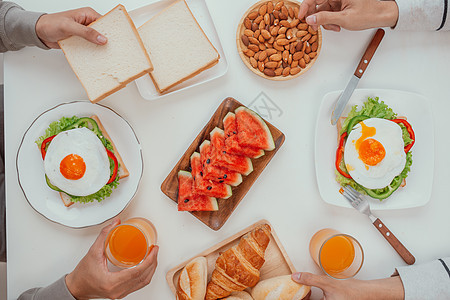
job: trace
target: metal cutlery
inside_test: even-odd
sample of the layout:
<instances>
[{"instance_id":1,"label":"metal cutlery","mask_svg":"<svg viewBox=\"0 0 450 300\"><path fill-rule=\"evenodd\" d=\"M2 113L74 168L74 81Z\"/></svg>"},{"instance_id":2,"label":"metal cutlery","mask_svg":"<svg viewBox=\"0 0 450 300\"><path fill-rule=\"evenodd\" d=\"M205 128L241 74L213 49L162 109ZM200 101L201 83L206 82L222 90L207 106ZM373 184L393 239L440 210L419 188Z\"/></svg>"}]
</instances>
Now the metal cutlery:
<instances>
[{"instance_id":1,"label":"metal cutlery","mask_svg":"<svg viewBox=\"0 0 450 300\"><path fill-rule=\"evenodd\" d=\"M372 215L370 208L369 202L365 198L361 197L362 195L350 186L348 185L340 189L341 194L349 201L353 208L366 215L369 217L373 224L383 236L390 244L402 258L407 264L411 265L415 263L415 258L406 248L395 236L385 225L380 219Z\"/></svg>"},{"instance_id":2,"label":"metal cutlery","mask_svg":"<svg viewBox=\"0 0 450 300\"><path fill-rule=\"evenodd\" d=\"M384 36L385 32L383 29L378 29L373 37L364 54L362 57L360 62L345 89L341 95L336 103L332 113L331 120L331 124L335 126L344 109L359 81L366 69L381 41Z\"/></svg>"}]
</instances>

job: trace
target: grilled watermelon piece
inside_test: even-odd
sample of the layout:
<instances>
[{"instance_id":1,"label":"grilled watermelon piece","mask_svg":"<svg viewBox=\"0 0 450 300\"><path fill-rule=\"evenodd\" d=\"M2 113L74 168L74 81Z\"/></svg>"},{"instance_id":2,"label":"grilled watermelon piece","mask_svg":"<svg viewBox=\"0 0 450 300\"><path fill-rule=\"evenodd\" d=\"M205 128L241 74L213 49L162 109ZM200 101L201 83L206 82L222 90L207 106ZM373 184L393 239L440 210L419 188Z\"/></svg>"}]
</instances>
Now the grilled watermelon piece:
<instances>
[{"instance_id":1,"label":"grilled watermelon piece","mask_svg":"<svg viewBox=\"0 0 450 300\"><path fill-rule=\"evenodd\" d=\"M230 154L226 152L225 145L225 135L223 130L219 128L215 127L210 133L211 141L211 163L216 166L228 169L228 170L240 173L244 175L249 175L253 170L253 166L250 158L243 156Z\"/></svg>"},{"instance_id":2,"label":"grilled watermelon piece","mask_svg":"<svg viewBox=\"0 0 450 300\"><path fill-rule=\"evenodd\" d=\"M203 178L202 166L201 161L200 155L198 152L194 152L190 157L190 161L192 170L192 174L194 179L194 188L195 192L199 194L217 198L221 198L226 199L232 195L232 191L230 186L226 184L222 183L218 183L211 180L207 180Z\"/></svg>"},{"instance_id":3,"label":"grilled watermelon piece","mask_svg":"<svg viewBox=\"0 0 450 300\"><path fill-rule=\"evenodd\" d=\"M270 131L267 125L263 119L257 114L253 111L243 106L241 106L235 110L236 119L237 127L237 133L239 145L247 147L251 147L265 150L270 151L274 149L275 145Z\"/></svg>"},{"instance_id":4,"label":"grilled watermelon piece","mask_svg":"<svg viewBox=\"0 0 450 300\"><path fill-rule=\"evenodd\" d=\"M213 197L206 196L197 194L193 191L194 180L190 172L184 171L178 171L178 181L179 185L178 192L178 211L217 211L218 207L217 200Z\"/></svg>"},{"instance_id":5,"label":"grilled watermelon piece","mask_svg":"<svg viewBox=\"0 0 450 300\"><path fill-rule=\"evenodd\" d=\"M258 158L264 155L264 150L256 148L244 146L239 145L238 139L238 135L235 113L229 112L223 119L225 138L225 146L227 153L238 155L246 156L252 158Z\"/></svg>"},{"instance_id":6,"label":"grilled watermelon piece","mask_svg":"<svg viewBox=\"0 0 450 300\"><path fill-rule=\"evenodd\" d=\"M228 184L232 186L238 186L242 181L242 177L240 173L234 172L228 170L223 168L217 167L210 163L211 161L211 148L209 140L205 140L199 147L200 151L201 162L203 170L203 178L209 180L215 181L216 182Z\"/></svg>"}]
</instances>

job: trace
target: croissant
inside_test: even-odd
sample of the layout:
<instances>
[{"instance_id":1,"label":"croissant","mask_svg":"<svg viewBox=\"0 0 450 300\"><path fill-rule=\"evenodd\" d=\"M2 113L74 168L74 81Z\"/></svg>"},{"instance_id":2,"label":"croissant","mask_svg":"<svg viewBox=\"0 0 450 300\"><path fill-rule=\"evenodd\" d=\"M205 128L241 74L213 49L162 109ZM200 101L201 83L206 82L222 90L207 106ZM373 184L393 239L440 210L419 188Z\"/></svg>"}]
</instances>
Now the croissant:
<instances>
[{"instance_id":1,"label":"croissant","mask_svg":"<svg viewBox=\"0 0 450 300\"><path fill-rule=\"evenodd\" d=\"M263 265L265 261L264 259L265 251L270 241L270 226L266 224L259 226L241 238L238 245L232 247L221 254L216 261L215 267L210 281L207 286L207 290L205 300L213 300L223 298L228 296L235 291L242 291L247 288L255 286L258 282L260 278L260 274L259 270Z\"/></svg>"}]
</instances>

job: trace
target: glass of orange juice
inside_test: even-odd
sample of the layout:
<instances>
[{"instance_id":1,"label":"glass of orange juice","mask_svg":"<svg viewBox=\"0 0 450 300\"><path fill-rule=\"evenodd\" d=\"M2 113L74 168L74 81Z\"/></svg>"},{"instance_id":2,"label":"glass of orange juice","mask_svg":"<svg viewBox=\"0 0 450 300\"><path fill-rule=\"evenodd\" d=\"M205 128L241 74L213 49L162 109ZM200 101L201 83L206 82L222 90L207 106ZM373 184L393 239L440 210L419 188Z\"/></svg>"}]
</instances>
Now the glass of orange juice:
<instances>
[{"instance_id":1,"label":"glass of orange juice","mask_svg":"<svg viewBox=\"0 0 450 300\"><path fill-rule=\"evenodd\" d=\"M143 261L157 242L157 233L153 224L145 218L135 217L125 221L111 229L105 241L105 252L106 256L111 263L117 267L126 268L134 267Z\"/></svg>"},{"instance_id":2,"label":"glass of orange juice","mask_svg":"<svg viewBox=\"0 0 450 300\"><path fill-rule=\"evenodd\" d=\"M362 267L364 259L364 253L360 244L356 239L349 235L341 233L331 228L327 228L319 231L312 236L310 243L310 255L316 263L327 275L336 279L345 279L350 278L356 275Z\"/></svg>"}]
</instances>

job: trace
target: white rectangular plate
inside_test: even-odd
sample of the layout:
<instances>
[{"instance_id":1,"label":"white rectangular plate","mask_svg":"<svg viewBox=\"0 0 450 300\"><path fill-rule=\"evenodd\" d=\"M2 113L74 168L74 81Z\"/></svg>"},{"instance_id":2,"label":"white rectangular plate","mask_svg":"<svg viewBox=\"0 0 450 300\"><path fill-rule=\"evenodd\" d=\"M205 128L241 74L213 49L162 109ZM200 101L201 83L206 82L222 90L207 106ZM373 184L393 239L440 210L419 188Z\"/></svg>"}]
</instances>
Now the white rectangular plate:
<instances>
[{"instance_id":1,"label":"white rectangular plate","mask_svg":"<svg viewBox=\"0 0 450 300\"><path fill-rule=\"evenodd\" d=\"M425 97L413 93L393 90L375 89L356 89L353 94L342 115L346 117L352 106L356 104L360 107L368 97L378 97L388 105L399 116L405 116L415 132L416 141L412 149L413 161L410 172L406 180L406 186L397 190L387 199L380 201L367 196L370 202L371 209L376 210L399 209L423 206L429 201L432 189L434 164L434 136L433 121L430 103ZM335 103L342 91L335 91L325 95L322 101L317 120L315 136L315 154L316 176L320 194L325 202L338 206L351 207L339 192L340 185L335 181L335 158L338 141L338 135L336 126L331 125L330 117Z\"/></svg>"},{"instance_id":2,"label":"white rectangular plate","mask_svg":"<svg viewBox=\"0 0 450 300\"><path fill-rule=\"evenodd\" d=\"M135 81L139 91L142 97L147 100L156 100L185 90L192 87L205 83L222 76L227 72L228 66L226 58L218 35L214 23L210 14L205 0L185 0L200 26L220 55L219 61L216 65L181 83L163 94L158 93L150 77L146 75L139 78ZM134 10L130 11L129 14L137 28L153 17L155 15L169 6L177 0L162 0Z\"/></svg>"}]
</instances>

